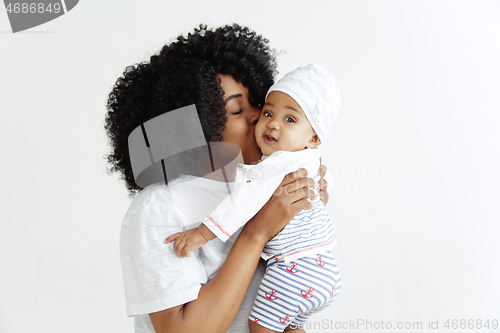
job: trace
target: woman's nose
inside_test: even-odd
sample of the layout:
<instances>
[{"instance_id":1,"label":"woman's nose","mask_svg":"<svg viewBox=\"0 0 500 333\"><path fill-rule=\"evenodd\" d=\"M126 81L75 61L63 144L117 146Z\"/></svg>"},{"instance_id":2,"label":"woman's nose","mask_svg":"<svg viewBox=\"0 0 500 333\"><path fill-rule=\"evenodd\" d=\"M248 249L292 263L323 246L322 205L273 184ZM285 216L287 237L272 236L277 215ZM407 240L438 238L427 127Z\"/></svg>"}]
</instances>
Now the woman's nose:
<instances>
[{"instance_id":1,"label":"woman's nose","mask_svg":"<svg viewBox=\"0 0 500 333\"><path fill-rule=\"evenodd\" d=\"M260 116L261 110L258 108L252 107L252 112L250 112L250 114L248 118L248 121L250 125L256 125Z\"/></svg>"}]
</instances>

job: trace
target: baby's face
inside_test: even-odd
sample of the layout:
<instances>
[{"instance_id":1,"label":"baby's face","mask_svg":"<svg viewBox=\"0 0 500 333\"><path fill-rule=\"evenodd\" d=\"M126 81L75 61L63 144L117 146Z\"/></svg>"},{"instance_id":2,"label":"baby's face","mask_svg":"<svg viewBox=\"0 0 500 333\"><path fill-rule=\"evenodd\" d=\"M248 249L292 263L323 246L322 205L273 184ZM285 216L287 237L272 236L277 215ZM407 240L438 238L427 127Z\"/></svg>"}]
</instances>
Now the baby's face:
<instances>
[{"instance_id":1,"label":"baby's face","mask_svg":"<svg viewBox=\"0 0 500 333\"><path fill-rule=\"evenodd\" d=\"M262 109L261 114L255 129L255 135L257 143L264 155L268 156L278 150L291 151L299 151L307 148L311 148L315 147L319 144L319 140L302 109L295 100L285 93L278 91L272 91L268 96Z\"/></svg>"}]
</instances>

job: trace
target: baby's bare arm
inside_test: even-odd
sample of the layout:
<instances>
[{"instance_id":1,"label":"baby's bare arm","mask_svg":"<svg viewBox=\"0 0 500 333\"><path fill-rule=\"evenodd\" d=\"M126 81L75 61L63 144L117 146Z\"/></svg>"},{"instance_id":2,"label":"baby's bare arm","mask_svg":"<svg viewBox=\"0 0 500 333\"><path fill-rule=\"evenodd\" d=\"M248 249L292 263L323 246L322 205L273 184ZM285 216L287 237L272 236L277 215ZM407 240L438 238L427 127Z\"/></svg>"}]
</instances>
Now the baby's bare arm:
<instances>
[{"instance_id":1,"label":"baby's bare arm","mask_svg":"<svg viewBox=\"0 0 500 333\"><path fill-rule=\"evenodd\" d=\"M177 233L168 237L163 243L168 243L175 240L174 247L175 251L179 257L190 257L190 252L196 249L205 245L207 241L215 238L216 237L203 223L197 228L191 229L184 232Z\"/></svg>"},{"instance_id":2,"label":"baby's bare arm","mask_svg":"<svg viewBox=\"0 0 500 333\"><path fill-rule=\"evenodd\" d=\"M216 236L206 225L202 223L197 229L206 241L212 240L212 239L216 238Z\"/></svg>"}]
</instances>

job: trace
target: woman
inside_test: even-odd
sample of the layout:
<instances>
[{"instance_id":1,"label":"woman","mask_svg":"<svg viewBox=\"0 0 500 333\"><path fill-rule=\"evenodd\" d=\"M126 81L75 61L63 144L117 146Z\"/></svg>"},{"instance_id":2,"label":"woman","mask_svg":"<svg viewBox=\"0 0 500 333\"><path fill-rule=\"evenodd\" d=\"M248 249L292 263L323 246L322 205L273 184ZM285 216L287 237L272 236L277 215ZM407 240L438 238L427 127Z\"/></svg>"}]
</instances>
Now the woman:
<instances>
[{"instance_id":1,"label":"woman","mask_svg":"<svg viewBox=\"0 0 500 333\"><path fill-rule=\"evenodd\" d=\"M184 213L190 220L198 220L213 209L223 197L213 194L218 191L217 182L196 178L189 184L150 185L137 195L126 214L122 227L121 248L122 265L127 301L128 315L135 316L136 332L246 332L248 315L257 291L259 280L263 274L263 266L259 264L260 254L265 244L299 212L311 206L306 199L315 197L310 187L315 183L309 178L302 177L300 171L287 175L269 202L247 223L240 233L225 243L214 240L188 258L178 258L170 245L163 244L164 237L184 229L178 219ZM267 89L272 85L275 72L275 59L265 40L248 29L235 24L209 31L204 24L186 37L179 36L176 41L163 47L160 53L151 57L150 62L127 68L110 93L105 127L113 149L108 158L114 172L120 172L131 195L140 191L135 183L129 160L127 139L130 132L146 121L166 112L195 103L206 140L236 143L240 147L245 164L256 162L262 155L255 141L254 130ZM173 200L174 193L180 198L186 197L190 200ZM328 200L327 192L321 191L324 202ZM326 190L326 182L322 181L321 188ZM321 167L323 175L327 168Z\"/></svg>"}]
</instances>

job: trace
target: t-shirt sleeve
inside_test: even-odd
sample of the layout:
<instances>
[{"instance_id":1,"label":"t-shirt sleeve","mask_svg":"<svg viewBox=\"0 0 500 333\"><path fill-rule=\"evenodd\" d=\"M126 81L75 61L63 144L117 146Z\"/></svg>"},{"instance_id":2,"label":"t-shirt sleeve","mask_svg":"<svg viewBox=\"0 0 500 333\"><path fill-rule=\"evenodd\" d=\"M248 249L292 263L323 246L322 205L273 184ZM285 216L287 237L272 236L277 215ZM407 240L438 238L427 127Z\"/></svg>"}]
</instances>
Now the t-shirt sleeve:
<instances>
[{"instance_id":1,"label":"t-shirt sleeve","mask_svg":"<svg viewBox=\"0 0 500 333\"><path fill-rule=\"evenodd\" d=\"M207 282L207 276L197 250L193 251L190 257L184 258L179 258L173 249L173 243L163 244L164 239L170 235L185 230L179 221L183 214L176 209L167 186L163 185L151 185L145 189L135 198L126 214L122 226L120 238L120 250L128 316L143 315L163 310L187 303L197 298L201 286Z\"/></svg>"}]
</instances>

